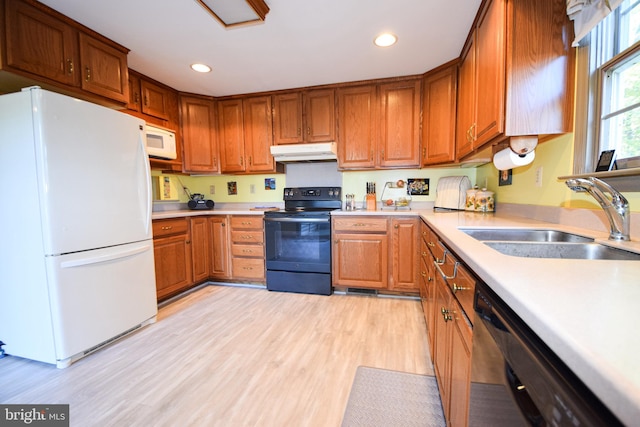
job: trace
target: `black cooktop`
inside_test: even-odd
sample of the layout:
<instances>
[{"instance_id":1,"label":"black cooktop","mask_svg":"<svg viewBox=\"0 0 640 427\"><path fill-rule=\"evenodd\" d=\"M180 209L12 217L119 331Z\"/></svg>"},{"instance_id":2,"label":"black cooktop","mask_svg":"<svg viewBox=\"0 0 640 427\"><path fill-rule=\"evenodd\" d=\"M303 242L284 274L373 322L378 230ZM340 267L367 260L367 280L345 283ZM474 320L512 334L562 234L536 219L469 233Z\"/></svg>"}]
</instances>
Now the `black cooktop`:
<instances>
[{"instance_id":1,"label":"black cooktop","mask_svg":"<svg viewBox=\"0 0 640 427\"><path fill-rule=\"evenodd\" d=\"M307 216L325 213L342 208L341 193L341 187L290 187L284 189L283 199L285 203L284 210L266 212L265 215L272 216L286 214Z\"/></svg>"}]
</instances>

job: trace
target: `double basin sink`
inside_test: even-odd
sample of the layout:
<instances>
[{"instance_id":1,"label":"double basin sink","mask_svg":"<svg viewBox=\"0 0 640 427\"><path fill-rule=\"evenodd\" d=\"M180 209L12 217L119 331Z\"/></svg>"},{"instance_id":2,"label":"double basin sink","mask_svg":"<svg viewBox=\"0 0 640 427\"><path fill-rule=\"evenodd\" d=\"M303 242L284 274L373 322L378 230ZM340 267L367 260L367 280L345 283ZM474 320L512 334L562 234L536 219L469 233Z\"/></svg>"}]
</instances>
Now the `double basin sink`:
<instances>
[{"instance_id":1,"label":"double basin sink","mask_svg":"<svg viewBox=\"0 0 640 427\"><path fill-rule=\"evenodd\" d=\"M460 228L460 230L480 241L486 245L504 254L519 257L544 258L582 259L599 260L640 260L640 254L619 249L596 243L594 239L576 234L556 230L540 229L510 229Z\"/></svg>"}]
</instances>

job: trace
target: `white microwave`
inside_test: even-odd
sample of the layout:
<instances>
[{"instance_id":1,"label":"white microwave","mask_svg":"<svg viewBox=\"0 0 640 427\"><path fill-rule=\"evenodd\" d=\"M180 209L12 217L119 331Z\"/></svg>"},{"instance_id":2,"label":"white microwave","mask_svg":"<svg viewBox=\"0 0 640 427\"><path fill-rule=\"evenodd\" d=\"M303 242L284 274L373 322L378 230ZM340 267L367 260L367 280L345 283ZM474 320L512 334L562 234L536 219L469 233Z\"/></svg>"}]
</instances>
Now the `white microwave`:
<instances>
[{"instance_id":1,"label":"white microwave","mask_svg":"<svg viewBox=\"0 0 640 427\"><path fill-rule=\"evenodd\" d=\"M146 146L147 152L150 157L173 160L177 158L175 135L174 131L150 125L147 124L145 133L146 139Z\"/></svg>"}]
</instances>

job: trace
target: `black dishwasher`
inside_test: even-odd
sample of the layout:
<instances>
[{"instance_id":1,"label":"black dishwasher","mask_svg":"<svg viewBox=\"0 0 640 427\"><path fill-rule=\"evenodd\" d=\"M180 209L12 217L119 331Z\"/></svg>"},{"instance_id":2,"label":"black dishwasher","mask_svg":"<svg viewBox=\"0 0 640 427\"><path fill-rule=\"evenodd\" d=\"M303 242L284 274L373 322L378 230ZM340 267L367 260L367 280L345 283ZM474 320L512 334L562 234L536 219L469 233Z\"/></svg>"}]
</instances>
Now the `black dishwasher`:
<instances>
[{"instance_id":1,"label":"black dishwasher","mask_svg":"<svg viewBox=\"0 0 640 427\"><path fill-rule=\"evenodd\" d=\"M472 357L469 426L576 426L622 426L620 422L582 382L485 283L477 282L474 305L475 315Z\"/></svg>"}]
</instances>

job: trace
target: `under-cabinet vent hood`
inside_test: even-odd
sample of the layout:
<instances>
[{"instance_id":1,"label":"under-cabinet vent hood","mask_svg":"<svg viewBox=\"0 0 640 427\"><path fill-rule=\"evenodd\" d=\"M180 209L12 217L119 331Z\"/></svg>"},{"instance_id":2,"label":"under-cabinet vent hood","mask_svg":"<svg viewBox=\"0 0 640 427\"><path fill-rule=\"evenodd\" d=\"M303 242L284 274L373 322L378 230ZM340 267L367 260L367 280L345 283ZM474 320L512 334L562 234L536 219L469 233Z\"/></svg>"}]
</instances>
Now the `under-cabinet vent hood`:
<instances>
[{"instance_id":1,"label":"under-cabinet vent hood","mask_svg":"<svg viewBox=\"0 0 640 427\"><path fill-rule=\"evenodd\" d=\"M309 143L291 144L275 145L270 147L271 153L277 162L294 162L317 161L337 160L337 144L334 142L327 142L325 143Z\"/></svg>"}]
</instances>

